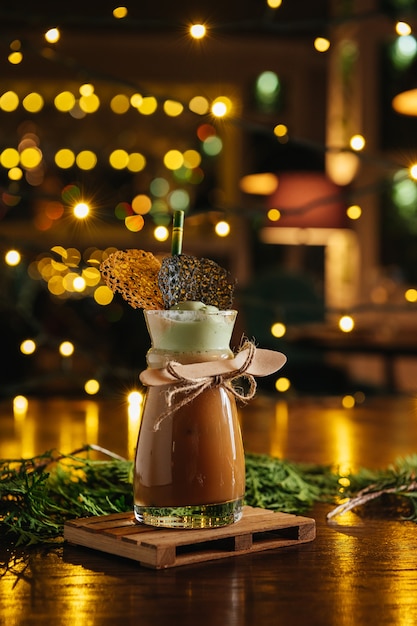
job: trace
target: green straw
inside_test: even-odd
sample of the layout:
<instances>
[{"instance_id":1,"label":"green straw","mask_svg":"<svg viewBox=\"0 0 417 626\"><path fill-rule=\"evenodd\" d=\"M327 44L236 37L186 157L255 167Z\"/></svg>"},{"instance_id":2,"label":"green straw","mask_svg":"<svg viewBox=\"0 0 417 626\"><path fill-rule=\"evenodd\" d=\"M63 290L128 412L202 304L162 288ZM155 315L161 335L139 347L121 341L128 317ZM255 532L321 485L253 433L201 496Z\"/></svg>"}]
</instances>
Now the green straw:
<instances>
[{"instance_id":1,"label":"green straw","mask_svg":"<svg viewBox=\"0 0 417 626\"><path fill-rule=\"evenodd\" d=\"M173 255L180 255L182 251L183 232L184 216L184 211L176 210L173 216L173 224L172 237L171 254Z\"/></svg>"}]
</instances>

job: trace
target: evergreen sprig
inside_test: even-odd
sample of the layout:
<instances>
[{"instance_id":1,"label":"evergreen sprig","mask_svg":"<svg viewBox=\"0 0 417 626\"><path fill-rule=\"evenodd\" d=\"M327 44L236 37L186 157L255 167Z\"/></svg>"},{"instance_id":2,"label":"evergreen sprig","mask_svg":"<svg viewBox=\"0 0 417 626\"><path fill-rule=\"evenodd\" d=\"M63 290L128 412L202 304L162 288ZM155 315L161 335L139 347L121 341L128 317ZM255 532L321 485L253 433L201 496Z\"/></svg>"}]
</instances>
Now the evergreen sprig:
<instances>
[{"instance_id":1,"label":"evergreen sprig","mask_svg":"<svg viewBox=\"0 0 417 626\"><path fill-rule=\"evenodd\" d=\"M89 453L95 447L86 446L76 454L61 455L52 450L30 459L0 461L0 536L17 546L62 540L64 521L78 517L84 517L92 515L103 515L131 510L133 503L131 473L133 463L119 458L101 461L79 456L80 451Z\"/></svg>"},{"instance_id":2,"label":"evergreen sprig","mask_svg":"<svg viewBox=\"0 0 417 626\"><path fill-rule=\"evenodd\" d=\"M53 450L29 459L0 460L0 537L4 545L21 546L62 542L64 522L74 518L131 511L133 506L133 462L101 449L109 458L98 460L91 458L90 452L98 448L94 446L87 446L71 454L62 455ZM343 478L332 467L294 463L266 455L246 454L246 485L245 504L293 514L303 514L317 502L341 502L327 515L330 519L373 501L383 502L383 496L387 495L408 502L408 514L402 518L417 522L417 454L398 460L394 465L379 471L374 471L364 468Z\"/></svg>"}]
</instances>

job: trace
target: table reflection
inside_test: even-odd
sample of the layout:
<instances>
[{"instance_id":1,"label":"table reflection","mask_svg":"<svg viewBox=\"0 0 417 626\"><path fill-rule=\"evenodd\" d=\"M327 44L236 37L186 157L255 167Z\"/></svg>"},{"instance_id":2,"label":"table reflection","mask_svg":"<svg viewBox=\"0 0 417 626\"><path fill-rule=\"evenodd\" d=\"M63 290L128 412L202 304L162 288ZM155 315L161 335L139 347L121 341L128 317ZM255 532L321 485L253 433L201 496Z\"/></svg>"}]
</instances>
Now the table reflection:
<instances>
[{"instance_id":1,"label":"table reflection","mask_svg":"<svg viewBox=\"0 0 417 626\"><path fill-rule=\"evenodd\" d=\"M248 452L264 453L298 462L316 463L337 466L342 473L357 470L360 466L377 467L391 463L399 456L414 453L417 448L417 399L413 397L372 398L347 408L342 398L278 399L274 396L261 395L239 409L245 447ZM125 401L117 399L95 401L58 398L48 399L29 398L26 409L17 411L12 400L2 401L0 405L0 458L30 457L54 448L67 455L88 443L101 447L128 459L133 459L140 420L143 397L139 395Z\"/></svg>"}]
</instances>

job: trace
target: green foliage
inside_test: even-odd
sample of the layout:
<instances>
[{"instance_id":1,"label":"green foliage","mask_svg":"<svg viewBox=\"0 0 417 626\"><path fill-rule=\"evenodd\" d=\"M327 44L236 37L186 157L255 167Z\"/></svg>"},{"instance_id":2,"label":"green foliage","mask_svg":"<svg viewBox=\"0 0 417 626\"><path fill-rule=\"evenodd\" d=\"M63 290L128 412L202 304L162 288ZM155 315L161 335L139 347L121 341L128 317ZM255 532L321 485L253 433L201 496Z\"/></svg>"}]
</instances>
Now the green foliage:
<instances>
[{"instance_id":1,"label":"green foliage","mask_svg":"<svg viewBox=\"0 0 417 626\"><path fill-rule=\"evenodd\" d=\"M271 509L287 513L301 513L309 509L314 503L336 493L338 476L327 467L296 464L265 455L246 454L246 484L245 503L251 506Z\"/></svg>"},{"instance_id":2,"label":"green foliage","mask_svg":"<svg viewBox=\"0 0 417 626\"><path fill-rule=\"evenodd\" d=\"M74 518L131 511L133 507L133 491L132 487L133 463L108 453L110 458L99 460L90 458L91 446L87 446L76 453L69 455L58 455L54 450L32 458L0 461L0 540L5 544L20 546L62 542L64 522ZM301 514L306 512L317 502L328 502L337 503L342 496L344 502L328 515L333 516L379 498L385 494L404 499L408 502L410 512L407 518L417 523L417 454L398 460L395 465L383 470L373 471L364 468L344 479L342 489L338 472L327 466L293 463L266 455L246 454L246 486L245 503L251 506L265 508L286 513Z\"/></svg>"},{"instance_id":3,"label":"green foliage","mask_svg":"<svg viewBox=\"0 0 417 626\"><path fill-rule=\"evenodd\" d=\"M71 455L61 456L51 451L30 459L16 460L8 460L0 462L0 537L18 546L61 540L65 521L72 518L106 514L131 510L133 503L131 480L132 463L118 459L99 461ZM91 448L86 447L87 454Z\"/></svg>"}]
</instances>

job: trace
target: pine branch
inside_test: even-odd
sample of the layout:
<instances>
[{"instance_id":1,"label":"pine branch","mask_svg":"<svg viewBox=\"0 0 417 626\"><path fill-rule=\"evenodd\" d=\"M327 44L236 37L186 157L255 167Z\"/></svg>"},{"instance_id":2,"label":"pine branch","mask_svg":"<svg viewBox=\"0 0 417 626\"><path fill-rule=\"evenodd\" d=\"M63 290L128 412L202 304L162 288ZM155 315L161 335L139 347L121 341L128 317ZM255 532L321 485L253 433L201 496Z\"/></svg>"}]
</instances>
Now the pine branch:
<instances>
[{"instance_id":1,"label":"pine branch","mask_svg":"<svg viewBox=\"0 0 417 626\"><path fill-rule=\"evenodd\" d=\"M6 544L17 546L62 542L64 522L74 518L131 511L133 507L133 462L95 446L86 446L68 455L50 451L32 458L0 461L0 536ZM317 502L342 502L327 515L330 520L372 502L378 502L383 510L383 496L387 494L403 502L406 497L410 514L401 517L417 523L417 455L397 460L396 464L384 470L374 471L364 468L346 478L327 466L293 463L266 455L246 454L246 483L245 504L293 514L304 514ZM108 458L99 461L89 457L92 450L102 452ZM342 489L340 480L351 483Z\"/></svg>"}]
</instances>

